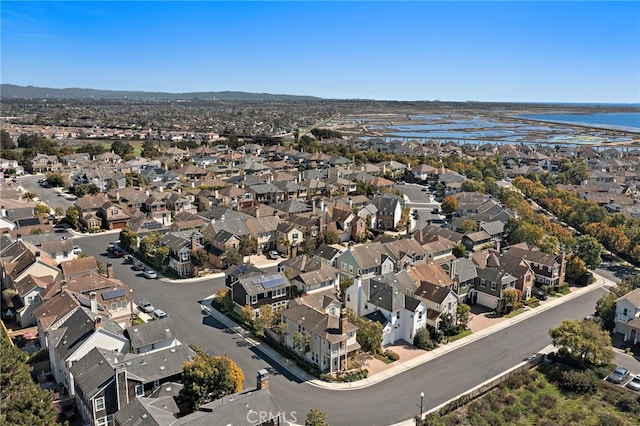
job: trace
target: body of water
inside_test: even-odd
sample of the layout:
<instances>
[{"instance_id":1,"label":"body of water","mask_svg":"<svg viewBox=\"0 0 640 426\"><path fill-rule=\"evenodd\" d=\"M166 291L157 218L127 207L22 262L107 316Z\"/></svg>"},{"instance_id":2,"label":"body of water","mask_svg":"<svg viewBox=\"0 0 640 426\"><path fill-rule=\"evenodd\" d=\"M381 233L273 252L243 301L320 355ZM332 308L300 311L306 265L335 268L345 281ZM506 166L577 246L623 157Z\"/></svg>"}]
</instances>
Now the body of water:
<instances>
[{"instance_id":1,"label":"body of water","mask_svg":"<svg viewBox=\"0 0 640 426\"><path fill-rule=\"evenodd\" d=\"M584 114L555 114L533 115L524 115L518 117L536 120L552 121L566 123L572 123L608 127L627 128L636 130L640 129L640 113L635 112L631 113L606 113Z\"/></svg>"}]
</instances>

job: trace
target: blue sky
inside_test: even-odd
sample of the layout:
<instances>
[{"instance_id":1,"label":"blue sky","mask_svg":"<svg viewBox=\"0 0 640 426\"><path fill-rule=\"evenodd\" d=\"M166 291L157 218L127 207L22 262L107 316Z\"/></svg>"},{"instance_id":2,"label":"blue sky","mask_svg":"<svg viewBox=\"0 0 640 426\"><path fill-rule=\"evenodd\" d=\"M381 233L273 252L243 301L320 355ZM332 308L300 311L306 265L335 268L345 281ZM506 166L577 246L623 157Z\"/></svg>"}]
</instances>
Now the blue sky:
<instances>
[{"instance_id":1,"label":"blue sky","mask_svg":"<svg viewBox=\"0 0 640 426\"><path fill-rule=\"evenodd\" d=\"M213 2L14 2L2 0L1 6L1 83L62 88L70 87L179 92L233 90L319 96L326 98L356 98L402 100L598 102L640 103L640 2L506 2L360 2Z\"/></svg>"}]
</instances>

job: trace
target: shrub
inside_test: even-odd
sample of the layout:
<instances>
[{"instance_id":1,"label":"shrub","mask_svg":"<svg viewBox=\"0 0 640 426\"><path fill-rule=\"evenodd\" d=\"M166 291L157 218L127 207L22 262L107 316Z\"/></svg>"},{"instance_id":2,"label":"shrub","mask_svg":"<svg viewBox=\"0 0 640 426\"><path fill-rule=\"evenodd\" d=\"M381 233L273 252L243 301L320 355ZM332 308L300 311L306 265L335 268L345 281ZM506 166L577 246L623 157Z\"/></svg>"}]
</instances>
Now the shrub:
<instances>
[{"instance_id":1,"label":"shrub","mask_svg":"<svg viewBox=\"0 0 640 426\"><path fill-rule=\"evenodd\" d=\"M431 338L431 333L426 329L421 329L417 331L413 341L413 345L420 349L427 350L431 350L435 348L436 344Z\"/></svg>"},{"instance_id":2,"label":"shrub","mask_svg":"<svg viewBox=\"0 0 640 426\"><path fill-rule=\"evenodd\" d=\"M596 376L592 372L586 371L567 370L559 374L558 383L559 387L565 390L573 392L586 394L587 393L595 393L597 382Z\"/></svg>"},{"instance_id":3,"label":"shrub","mask_svg":"<svg viewBox=\"0 0 640 426\"><path fill-rule=\"evenodd\" d=\"M386 350L384 354L389 360L394 361L398 361L400 358L399 354L391 350Z\"/></svg>"}]
</instances>

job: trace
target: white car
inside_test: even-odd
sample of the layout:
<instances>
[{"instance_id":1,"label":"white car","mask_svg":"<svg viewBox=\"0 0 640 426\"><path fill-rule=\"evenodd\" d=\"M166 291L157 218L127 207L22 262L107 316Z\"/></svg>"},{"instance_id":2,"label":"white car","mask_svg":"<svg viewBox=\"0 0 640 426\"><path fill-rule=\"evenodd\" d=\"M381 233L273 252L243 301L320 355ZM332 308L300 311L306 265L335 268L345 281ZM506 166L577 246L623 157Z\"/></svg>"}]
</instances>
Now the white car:
<instances>
[{"instance_id":1,"label":"white car","mask_svg":"<svg viewBox=\"0 0 640 426\"><path fill-rule=\"evenodd\" d=\"M74 254L78 254L82 253L82 250L80 246L74 245L73 248L73 252Z\"/></svg>"},{"instance_id":2,"label":"white car","mask_svg":"<svg viewBox=\"0 0 640 426\"><path fill-rule=\"evenodd\" d=\"M640 375L636 375L635 377L626 384L626 387L632 390L636 391L640 391Z\"/></svg>"},{"instance_id":3,"label":"white car","mask_svg":"<svg viewBox=\"0 0 640 426\"><path fill-rule=\"evenodd\" d=\"M157 274L155 271L148 269L149 270L145 270L144 273L143 273L146 278L151 279L155 279L157 278Z\"/></svg>"},{"instance_id":4,"label":"white car","mask_svg":"<svg viewBox=\"0 0 640 426\"><path fill-rule=\"evenodd\" d=\"M153 312L153 315L155 319L158 319L165 318L168 316L163 310L159 309L155 309Z\"/></svg>"}]
</instances>

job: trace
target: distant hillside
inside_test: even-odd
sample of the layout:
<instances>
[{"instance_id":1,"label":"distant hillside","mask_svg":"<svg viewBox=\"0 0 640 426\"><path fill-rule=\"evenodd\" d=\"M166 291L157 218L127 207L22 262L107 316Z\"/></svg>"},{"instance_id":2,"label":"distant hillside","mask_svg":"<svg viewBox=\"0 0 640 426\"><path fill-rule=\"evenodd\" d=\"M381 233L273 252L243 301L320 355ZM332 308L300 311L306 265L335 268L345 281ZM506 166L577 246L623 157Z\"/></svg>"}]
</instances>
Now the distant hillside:
<instances>
[{"instance_id":1,"label":"distant hillside","mask_svg":"<svg viewBox=\"0 0 640 426\"><path fill-rule=\"evenodd\" d=\"M32 86L21 86L9 84L2 84L0 88L0 97L5 98L85 98L108 99L121 99L125 98L134 99L148 99L171 100L185 99L228 100L321 100L318 97L262 93L254 93L234 91L177 93L159 92L129 91L100 90L94 89L69 88L61 89L36 87Z\"/></svg>"}]
</instances>

